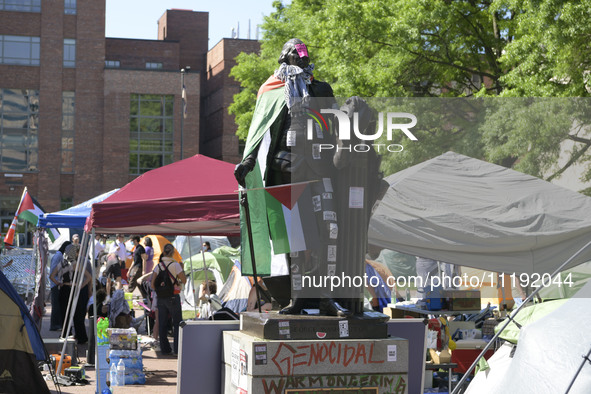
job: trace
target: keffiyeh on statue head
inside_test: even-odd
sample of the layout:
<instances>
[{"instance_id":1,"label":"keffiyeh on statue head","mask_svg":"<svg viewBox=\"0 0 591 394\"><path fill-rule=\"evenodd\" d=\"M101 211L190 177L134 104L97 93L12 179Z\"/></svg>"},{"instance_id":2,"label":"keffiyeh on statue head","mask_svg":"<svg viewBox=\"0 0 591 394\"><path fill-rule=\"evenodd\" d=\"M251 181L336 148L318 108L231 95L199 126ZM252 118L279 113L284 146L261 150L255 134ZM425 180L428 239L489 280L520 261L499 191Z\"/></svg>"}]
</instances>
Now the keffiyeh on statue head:
<instances>
[{"instance_id":1,"label":"keffiyeh on statue head","mask_svg":"<svg viewBox=\"0 0 591 394\"><path fill-rule=\"evenodd\" d=\"M294 65L299 67L303 69L309 65L309 56L307 48L305 44L299 39L293 38L286 42L283 47L281 54L278 61L280 65L281 64L285 63L289 65Z\"/></svg>"},{"instance_id":2,"label":"keffiyeh on statue head","mask_svg":"<svg viewBox=\"0 0 591 394\"><path fill-rule=\"evenodd\" d=\"M309 96L308 85L312 84L314 64L310 64L308 51L306 46L300 39L294 38L285 43L278 61L280 65L273 75L285 83L285 97L287 106L290 111L294 103L298 100Z\"/></svg>"}]
</instances>

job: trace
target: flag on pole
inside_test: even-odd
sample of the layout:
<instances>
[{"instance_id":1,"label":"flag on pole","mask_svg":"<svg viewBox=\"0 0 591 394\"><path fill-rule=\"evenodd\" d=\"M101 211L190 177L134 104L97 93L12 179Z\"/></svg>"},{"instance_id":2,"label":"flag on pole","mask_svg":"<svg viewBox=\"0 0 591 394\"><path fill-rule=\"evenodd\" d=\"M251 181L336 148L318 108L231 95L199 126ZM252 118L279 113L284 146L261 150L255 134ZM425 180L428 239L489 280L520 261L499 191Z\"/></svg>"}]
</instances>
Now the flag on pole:
<instances>
[{"instance_id":1,"label":"flag on pole","mask_svg":"<svg viewBox=\"0 0 591 394\"><path fill-rule=\"evenodd\" d=\"M187 99L186 88L183 80L182 93L182 102L183 114L183 118L186 118L187 116Z\"/></svg>"},{"instance_id":2,"label":"flag on pole","mask_svg":"<svg viewBox=\"0 0 591 394\"><path fill-rule=\"evenodd\" d=\"M44 213L44 212L40 205L28 192L27 188L25 186L22 197L10 227L4 239L5 243L12 245L14 241L14 236L16 232L17 219L22 219L36 226L38 223L39 216ZM52 229L48 232L49 238L53 241L59 236L59 232L55 229Z\"/></svg>"},{"instance_id":3,"label":"flag on pole","mask_svg":"<svg viewBox=\"0 0 591 394\"><path fill-rule=\"evenodd\" d=\"M270 234L275 254L295 252L318 248L319 236L315 216L309 214L314 211L310 186L308 182L274 186L265 188L265 195Z\"/></svg>"}]
</instances>

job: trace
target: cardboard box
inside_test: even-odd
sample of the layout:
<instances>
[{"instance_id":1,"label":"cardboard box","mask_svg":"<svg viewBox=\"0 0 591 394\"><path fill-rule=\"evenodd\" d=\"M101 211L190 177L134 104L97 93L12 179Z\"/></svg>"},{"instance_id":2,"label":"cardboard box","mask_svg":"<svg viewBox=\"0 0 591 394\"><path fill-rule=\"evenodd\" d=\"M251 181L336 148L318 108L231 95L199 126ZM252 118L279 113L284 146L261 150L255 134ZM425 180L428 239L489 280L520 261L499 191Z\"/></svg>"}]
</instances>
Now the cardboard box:
<instances>
[{"instance_id":1,"label":"cardboard box","mask_svg":"<svg viewBox=\"0 0 591 394\"><path fill-rule=\"evenodd\" d=\"M429 351L431 358L435 364L439 364L448 363L451 361L451 355L448 349L447 348L443 349L439 354L435 349L429 348Z\"/></svg>"},{"instance_id":2,"label":"cardboard box","mask_svg":"<svg viewBox=\"0 0 591 394\"><path fill-rule=\"evenodd\" d=\"M481 296L480 291L476 290L444 290L444 296L447 301L448 310L453 311L480 310L481 308Z\"/></svg>"}]
</instances>

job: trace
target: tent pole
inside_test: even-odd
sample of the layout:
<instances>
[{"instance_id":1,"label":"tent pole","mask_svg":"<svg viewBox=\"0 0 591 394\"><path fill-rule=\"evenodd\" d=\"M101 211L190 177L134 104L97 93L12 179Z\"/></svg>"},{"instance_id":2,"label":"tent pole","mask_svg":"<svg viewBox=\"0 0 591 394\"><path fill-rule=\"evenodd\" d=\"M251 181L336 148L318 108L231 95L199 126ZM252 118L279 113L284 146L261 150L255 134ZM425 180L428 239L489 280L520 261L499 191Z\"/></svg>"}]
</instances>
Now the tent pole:
<instances>
[{"instance_id":1,"label":"tent pole","mask_svg":"<svg viewBox=\"0 0 591 394\"><path fill-rule=\"evenodd\" d=\"M97 393L100 388L100 365L98 357L98 335L96 323L97 321L97 313L96 290L96 262L92 261L91 265L92 269L92 283L93 305L93 318L90 323L93 328L93 336L95 337L94 346L95 347L94 360L95 369L96 373ZM93 261L95 254L95 230L93 227L91 232L92 248L92 255Z\"/></svg>"},{"instance_id":2,"label":"tent pole","mask_svg":"<svg viewBox=\"0 0 591 394\"><path fill-rule=\"evenodd\" d=\"M192 253L191 242L191 234L190 232L187 238L189 248L190 276L191 284L193 295L193 302L195 318L197 318L197 301L195 289L195 285L193 275Z\"/></svg>"},{"instance_id":3,"label":"tent pole","mask_svg":"<svg viewBox=\"0 0 591 394\"><path fill-rule=\"evenodd\" d=\"M34 251L29 268L29 274L31 274L32 272L33 277L32 282L35 283L36 281L36 267L38 252L38 241L37 243L37 247L34 248ZM28 304L28 297L30 290L31 285L30 281L27 281L27 285L25 297L25 304ZM30 307L30 304L26 306Z\"/></svg>"},{"instance_id":4,"label":"tent pole","mask_svg":"<svg viewBox=\"0 0 591 394\"><path fill-rule=\"evenodd\" d=\"M68 317L70 316L70 312L73 300L74 288L75 290L74 281L77 277L79 269L79 264L77 264L73 274L71 278L71 289L69 297L65 316ZM70 328L67 321L65 321L64 320L62 329L61 336L62 339L67 338ZM65 332L64 329L68 329Z\"/></svg>"},{"instance_id":5,"label":"tent pole","mask_svg":"<svg viewBox=\"0 0 591 394\"><path fill-rule=\"evenodd\" d=\"M69 303L71 313L68 317L68 324L65 336L57 372L59 375L61 369L67 344L67 338L72 326L78 300L82 283L84 278L85 264L88 254L88 233L83 233L81 244L81 248L77 260L77 266L73 277L72 288L70 295L71 304ZM76 282L73 282L75 278Z\"/></svg>"},{"instance_id":6,"label":"tent pole","mask_svg":"<svg viewBox=\"0 0 591 394\"><path fill-rule=\"evenodd\" d=\"M244 207L246 220L249 245L251 261L253 271L254 283L257 299L258 309L259 313L262 313L261 308L261 302L258 284L258 277L256 267L254 249L252 234L252 230L250 218L250 214L246 190L240 189L240 204Z\"/></svg>"},{"instance_id":7,"label":"tent pole","mask_svg":"<svg viewBox=\"0 0 591 394\"><path fill-rule=\"evenodd\" d=\"M540 286L535 289L523 302L518 308L517 310L510 315L505 323L501 328L488 343L474 361L470 367L465 373L452 392L452 394L458 394L461 388L466 381L472 371L489 348L493 345L496 340L504 330L511 322L515 318L519 311L525 307L529 301L533 299L544 286ZM561 270L591 245L591 241L590 241L564 262L551 274L551 278L554 280Z\"/></svg>"},{"instance_id":8,"label":"tent pole","mask_svg":"<svg viewBox=\"0 0 591 394\"><path fill-rule=\"evenodd\" d=\"M582 356L583 360L565 392L565 394L569 393L574 383L585 364L587 362L591 362L590 355L591 357L591 349L590 349L587 354Z\"/></svg>"},{"instance_id":9,"label":"tent pole","mask_svg":"<svg viewBox=\"0 0 591 394\"><path fill-rule=\"evenodd\" d=\"M206 263L205 258L205 254L204 256L205 251L203 250L203 246L202 246L202 250L201 255L202 253L203 266L205 277L205 291L208 296L211 296L209 289L208 282L208 276ZM201 245L203 245L203 238L201 234L200 236L200 241ZM210 309L210 314L211 312L211 307ZM190 246L190 241L189 244Z\"/></svg>"}]
</instances>

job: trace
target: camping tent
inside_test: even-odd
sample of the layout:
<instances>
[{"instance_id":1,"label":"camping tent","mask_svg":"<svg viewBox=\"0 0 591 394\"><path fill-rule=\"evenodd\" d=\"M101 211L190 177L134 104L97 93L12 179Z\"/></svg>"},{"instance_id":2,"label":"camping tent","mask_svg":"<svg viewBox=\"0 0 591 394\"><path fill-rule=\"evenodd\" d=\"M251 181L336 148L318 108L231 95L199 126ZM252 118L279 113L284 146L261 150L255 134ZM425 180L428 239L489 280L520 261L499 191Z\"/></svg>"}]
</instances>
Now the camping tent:
<instances>
[{"instance_id":1,"label":"camping tent","mask_svg":"<svg viewBox=\"0 0 591 394\"><path fill-rule=\"evenodd\" d=\"M370 222L368 235L370 244L380 247L422 257L491 271L537 273L551 272L585 245L591 237L591 198L519 172L503 167L450 152L386 177L390 187L375 209ZM568 268L591 259L591 250L587 250L569 263Z\"/></svg>"},{"instance_id":2,"label":"camping tent","mask_svg":"<svg viewBox=\"0 0 591 394\"><path fill-rule=\"evenodd\" d=\"M582 362L588 363L582 356L591 349L591 338L588 333L591 320L591 282L588 282L574 297L566 301L553 311L533 322L522 327L515 352L511 355L511 347L505 345L488 360L490 368L478 373L468 387L466 393L565 393ZM569 393L588 393L591 386L591 367L585 365L576 379Z\"/></svg>"},{"instance_id":3,"label":"camping tent","mask_svg":"<svg viewBox=\"0 0 591 394\"><path fill-rule=\"evenodd\" d=\"M115 189L110 191L109 191L77 205L64 210L53 213L42 214L39 218L38 227L47 228L84 228L86 221L90 214L93 203L94 204L102 201L120 189Z\"/></svg>"},{"instance_id":4,"label":"camping tent","mask_svg":"<svg viewBox=\"0 0 591 394\"><path fill-rule=\"evenodd\" d=\"M2 272L0 270L0 305L2 305L2 312L0 316L0 326L2 334L0 336L0 392L21 393L50 393L37 365L37 361L45 361L49 359L41 337L25 304Z\"/></svg>"},{"instance_id":5,"label":"camping tent","mask_svg":"<svg viewBox=\"0 0 591 394\"><path fill-rule=\"evenodd\" d=\"M191 234L214 235L236 235L240 233L239 218L238 184L233 175L234 169L233 164L213 159L202 155L197 155L150 171L137 178L103 201L94 205L86 228L89 232L91 228L100 233L127 233L184 235Z\"/></svg>"},{"instance_id":6,"label":"camping tent","mask_svg":"<svg viewBox=\"0 0 591 394\"><path fill-rule=\"evenodd\" d=\"M212 251L222 246L230 246L230 242L228 241L228 237L222 236L190 236L178 235L172 243L182 256L183 260L202 250L202 244L209 241Z\"/></svg>"},{"instance_id":7,"label":"camping tent","mask_svg":"<svg viewBox=\"0 0 591 394\"><path fill-rule=\"evenodd\" d=\"M234 261L228 257L220 254L209 252L200 252L184 260L184 270L188 278L191 273L191 261L192 259L193 272L192 276L197 286L205 279L204 265L203 261L205 260L205 267L207 267L208 275L208 280L214 280L221 286L227 279L230 274L231 270L234 265Z\"/></svg>"},{"instance_id":8,"label":"camping tent","mask_svg":"<svg viewBox=\"0 0 591 394\"><path fill-rule=\"evenodd\" d=\"M236 259L229 275L222 289L218 291L218 295L226 308L228 308L237 314L247 309L247 303L250 291L252 286L250 281L247 276L242 276L241 269L241 263Z\"/></svg>"},{"instance_id":9,"label":"camping tent","mask_svg":"<svg viewBox=\"0 0 591 394\"><path fill-rule=\"evenodd\" d=\"M182 307L186 310L193 309L199 302L200 291L199 291L201 283L208 279L216 282L219 294L222 287L228 278L234 265L234 261L228 257L220 254L208 252L203 253L199 252L191 257L184 260L184 270L187 277L187 283L184 288L184 296L182 299Z\"/></svg>"}]
</instances>

